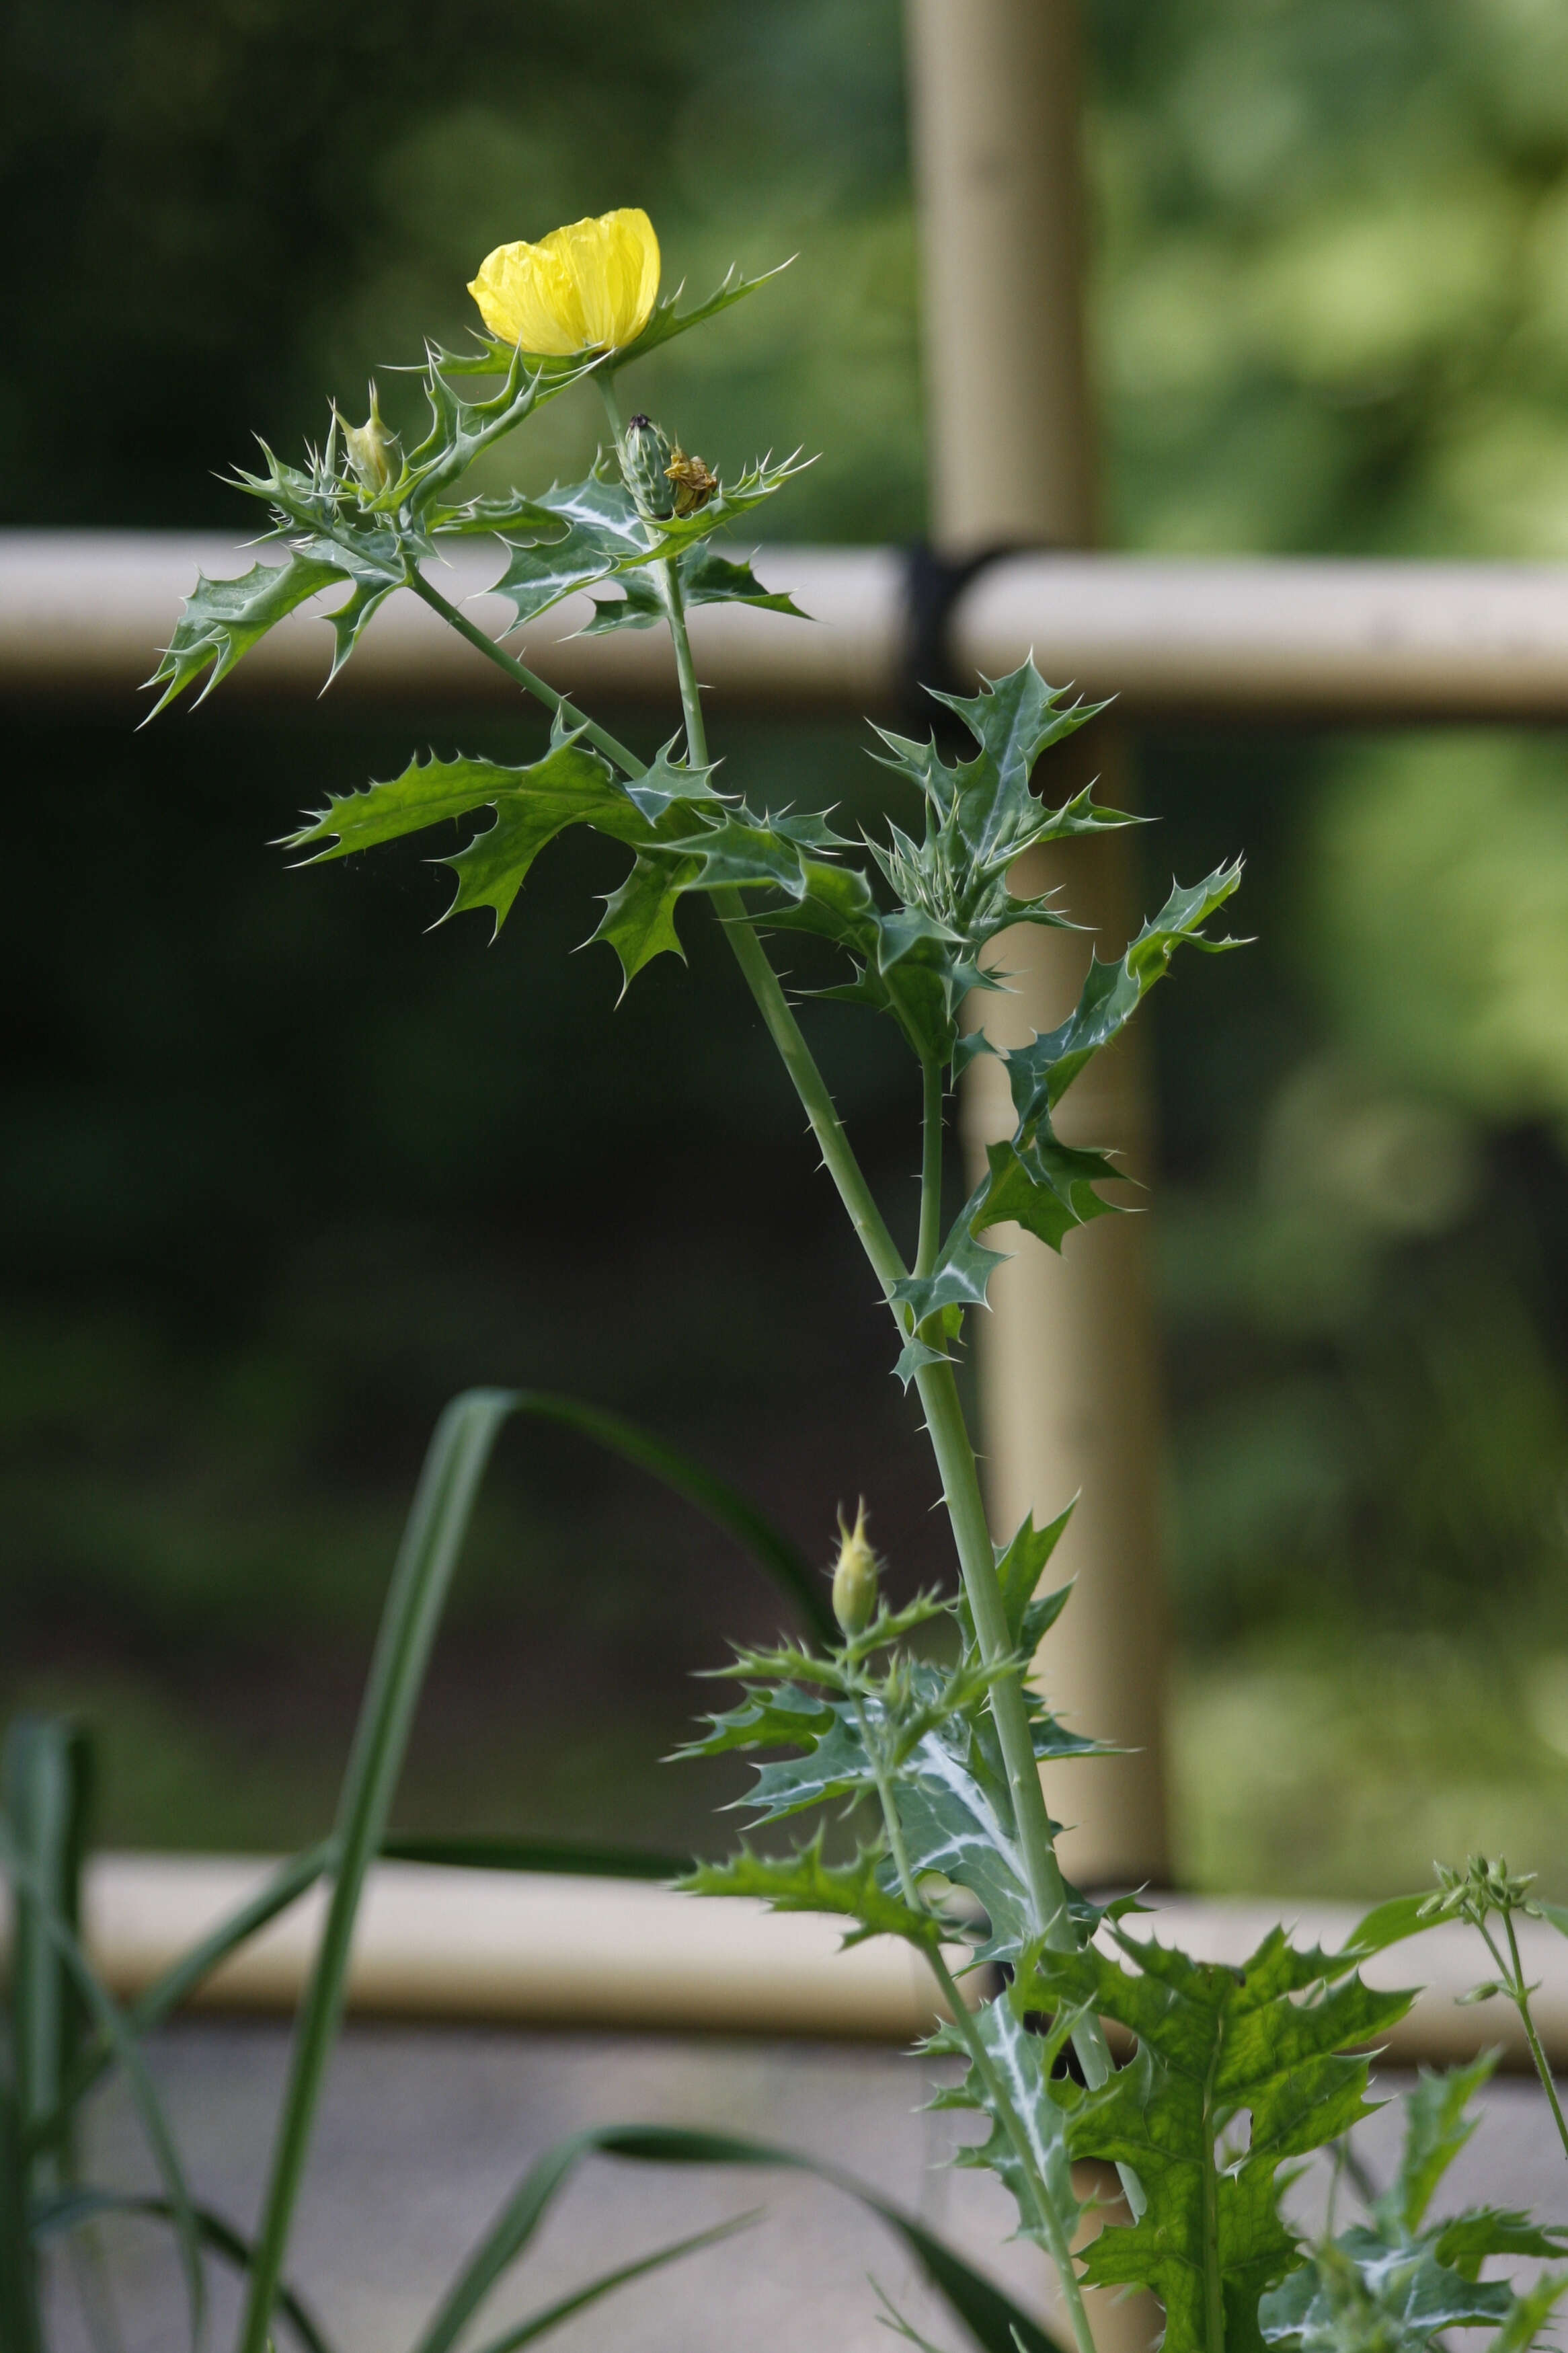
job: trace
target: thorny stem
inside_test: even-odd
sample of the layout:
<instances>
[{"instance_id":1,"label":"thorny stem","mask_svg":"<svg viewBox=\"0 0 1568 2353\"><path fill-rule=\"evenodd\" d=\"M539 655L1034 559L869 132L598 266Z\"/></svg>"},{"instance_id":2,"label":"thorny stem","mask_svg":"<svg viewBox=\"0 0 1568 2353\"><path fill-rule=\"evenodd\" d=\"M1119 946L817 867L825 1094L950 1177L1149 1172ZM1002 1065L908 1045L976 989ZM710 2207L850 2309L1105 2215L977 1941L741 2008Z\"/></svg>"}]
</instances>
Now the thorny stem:
<instances>
[{"instance_id":1,"label":"thorny stem","mask_svg":"<svg viewBox=\"0 0 1568 2353\"><path fill-rule=\"evenodd\" d=\"M922 1065L922 1155L920 1222L915 1273L921 1277L930 1276L940 1247L942 1202L943 1104L942 1068L939 1062L926 1060Z\"/></svg>"},{"instance_id":2,"label":"thorny stem","mask_svg":"<svg viewBox=\"0 0 1568 2353\"><path fill-rule=\"evenodd\" d=\"M1483 1921L1479 1925L1519 2011L1531 2057L1547 2097L1564 2152L1568 2156L1568 2130L1552 2074L1532 2017L1511 1913L1505 1909L1502 1915L1512 1967L1511 1978Z\"/></svg>"},{"instance_id":3,"label":"thorny stem","mask_svg":"<svg viewBox=\"0 0 1568 2353\"><path fill-rule=\"evenodd\" d=\"M647 773L647 765L598 723L588 718L541 677L510 654L435 588L416 569L411 567L405 584L470 644L571 726L581 730L589 741L634 779Z\"/></svg>"},{"instance_id":4,"label":"thorny stem","mask_svg":"<svg viewBox=\"0 0 1568 2353\"><path fill-rule=\"evenodd\" d=\"M1078 2353L1096 2353L1093 2335L1065 2231L1039 2169L1026 2130L971 2011L953 1978L938 1943L921 1947L955 2027L1018 2161L1040 2229L1059 2277ZM903 1899L911 1911L927 1914L910 1866L893 1788L880 1743L874 1737L859 1692L855 1693L855 1706L863 1741L872 1770Z\"/></svg>"}]
</instances>

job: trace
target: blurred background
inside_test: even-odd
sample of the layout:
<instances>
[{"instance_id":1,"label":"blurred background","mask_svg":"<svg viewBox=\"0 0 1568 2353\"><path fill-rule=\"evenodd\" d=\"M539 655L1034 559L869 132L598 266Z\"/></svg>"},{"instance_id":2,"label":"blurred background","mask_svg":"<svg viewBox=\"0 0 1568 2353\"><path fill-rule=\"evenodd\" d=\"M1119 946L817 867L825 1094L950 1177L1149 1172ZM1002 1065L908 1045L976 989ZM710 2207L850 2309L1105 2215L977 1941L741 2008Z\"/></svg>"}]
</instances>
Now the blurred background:
<instances>
[{"instance_id":1,"label":"blurred background","mask_svg":"<svg viewBox=\"0 0 1568 2353\"><path fill-rule=\"evenodd\" d=\"M826 1561L835 1504L864 1490L900 1586L942 1569L923 1440L887 1367L883 1323L789 1095L701 911L616 1011L610 955L575 955L621 859L571 839L552 849L495 948L478 923L426 933L447 892L418 851L298 875L268 844L300 810L429 744L523 757L535 723L447 712L226 709L223 699L132 735L121 713L27 705L8 712L7 1108L0 1145L0 1705L81 1705L104 1737L103 1836L114 1843L268 1848L316 1834L330 1806L399 1524L430 1422L454 1388L485 1379L563 1388L644 1419L737 1480ZM1479 1844L1568 1889L1568 772L1557 738L1502 731L1345 735L1182 729L1136 738L1145 901L1245 849L1247 959L1192 960L1150 1008L1163 1167L1153 1210L1170 1430L1168 1558L1179 1634L1172 1757L1179 1875L1200 1889L1378 1895ZM9 335L0 356L0 522L252 529L223 476L259 432L289 454L377 369L389 412L410 396L388 368L470 323L464 282L492 244L624 202L653 213L671 283L800 257L777 287L646 365L637 397L726 465L803 442L823 457L764 519L789 540L914 541L925 523L917 296L897 0L688 0L683 8L449 0L438 19L399 0L13 0L3 39ZM1568 11L1535 0L1087 0L1093 348L1110 541L1125 548L1554 558L1568 552ZM688 1672L775 1622L773 1596L689 1515L564 1439L518 1434L503 1448L430 1686L401 1808L403 1826L700 1842L724 1777L651 1767L703 1698ZM876 818L884 792L862 729L744 722L716 710L717 747L758 792ZM827 1007L812 1033L894 1217L913 1215L913 1103L892 1038ZM584 392L509 446L528 485L591 458L597 414ZM651 748L670 722L648 712L622 731Z\"/></svg>"}]
</instances>

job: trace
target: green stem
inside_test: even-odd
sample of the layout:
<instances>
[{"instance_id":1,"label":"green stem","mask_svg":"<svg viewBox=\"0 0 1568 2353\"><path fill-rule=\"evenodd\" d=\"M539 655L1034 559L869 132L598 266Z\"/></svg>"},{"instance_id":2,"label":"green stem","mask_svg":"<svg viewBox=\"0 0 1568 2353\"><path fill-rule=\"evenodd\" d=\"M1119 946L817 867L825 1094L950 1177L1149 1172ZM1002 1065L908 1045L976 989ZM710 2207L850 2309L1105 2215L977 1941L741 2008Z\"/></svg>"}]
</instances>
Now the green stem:
<instances>
[{"instance_id":1,"label":"green stem","mask_svg":"<svg viewBox=\"0 0 1568 2353\"><path fill-rule=\"evenodd\" d=\"M930 1276L938 1254L941 1236L943 1124L943 1082L942 1064L928 1060L922 1064L923 1100L922 1108L922 1155L920 1223L915 1271L921 1277Z\"/></svg>"},{"instance_id":2,"label":"green stem","mask_svg":"<svg viewBox=\"0 0 1568 2353\"><path fill-rule=\"evenodd\" d=\"M960 1566L983 1659L990 1666L1007 1659L1012 1650L975 1461L951 1365L944 1362L923 1366L916 1376L959 1556ZM1040 1930L1053 1949L1068 1950L1078 1942L1068 1909L1066 1889L1056 1856L1019 1675L1014 1672L992 1685L990 1703L1001 1743L1026 1883Z\"/></svg>"},{"instance_id":3,"label":"green stem","mask_svg":"<svg viewBox=\"0 0 1568 2353\"><path fill-rule=\"evenodd\" d=\"M647 765L603 727L582 713L565 698L525 665L509 654L416 570L411 570L405 585L490 661L574 729L580 730L595 746L634 779L647 774Z\"/></svg>"},{"instance_id":4,"label":"green stem","mask_svg":"<svg viewBox=\"0 0 1568 2353\"><path fill-rule=\"evenodd\" d=\"M712 901L744 977L808 1119L825 1164L904 1337L907 1328L891 1293L908 1271L858 1162L822 1076L736 887L715 890ZM1002 1599L972 1446L949 1366L927 1366L917 1377L983 1657L994 1664L1009 1652ZM1031 1897L1045 1940L1058 1950L1076 1945L1018 1682L1013 1677L994 1686L991 1700L1008 1775ZM678 573L672 558L654 567L671 628L689 753L693 762L707 765L707 739ZM526 667L507 654L417 575L409 583L433 608L521 685L579 724L580 714ZM1088 2020L1075 2031L1073 2041L1091 2088L1107 2079L1110 2062L1098 2021ZM940 1073L927 1077L926 1189L934 1156L940 1150ZM644 774L643 765L603 730L584 722L589 739L631 775ZM619 436L619 421L606 386L601 386ZM934 1084L936 1122L929 1118ZM922 1196L922 1235L928 1212Z\"/></svg>"},{"instance_id":5,"label":"green stem","mask_svg":"<svg viewBox=\"0 0 1568 2353\"><path fill-rule=\"evenodd\" d=\"M689 759L696 766L706 767L709 764L705 723L686 618L685 604L676 558L667 556L654 566L671 632Z\"/></svg>"},{"instance_id":6,"label":"green stem","mask_svg":"<svg viewBox=\"0 0 1568 2353\"><path fill-rule=\"evenodd\" d=\"M740 889L727 886L713 892L713 902L744 977L805 1112L826 1167L890 1306L892 1288L908 1272L840 1123L830 1094L745 907ZM672 558L654 566L673 638L689 757L698 765L707 765L707 738L678 572Z\"/></svg>"},{"instance_id":7,"label":"green stem","mask_svg":"<svg viewBox=\"0 0 1568 2353\"><path fill-rule=\"evenodd\" d=\"M1547 2097L1564 2152L1568 2156L1568 2132L1550 2067L1542 2046L1530 2009L1528 1993L1511 1915L1505 1911L1503 1917L1514 1973L1514 1997L1535 2067Z\"/></svg>"},{"instance_id":8,"label":"green stem","mask_svg":"<svg viewBox=\"0 0 1568 2353\"><path fill-rule=\"evenodd\" d=\"M905 1269L831 1101L831 1097L736 888L714 892L714 902L747 982L804 1107L829 1172L903 1334L905 1323L891 1295ZM983 1658L994 1665L1012 1650L973 1452L950 1366L926 1366L917 1377ZM1040 1931L1054 1949L1071 1949L1078 1942L1053 1842L1019 1679L1015 1675L994 1685L990 1702L1002 1746L1031 1899ZM707 765L705 727L677 565L672 558L655 566L671 631L690 758ZM941 1067L925 1067L921 1247L934 1262L940 1212L942 1093ZM1093 2018L1081 2021L1072 2039L1091 2089L1106 2080L1111 2066L1101 2027ZM1135 2180L1123 2179L1135 2214L1142 2210Z\"/></svg>"}]
</instances>

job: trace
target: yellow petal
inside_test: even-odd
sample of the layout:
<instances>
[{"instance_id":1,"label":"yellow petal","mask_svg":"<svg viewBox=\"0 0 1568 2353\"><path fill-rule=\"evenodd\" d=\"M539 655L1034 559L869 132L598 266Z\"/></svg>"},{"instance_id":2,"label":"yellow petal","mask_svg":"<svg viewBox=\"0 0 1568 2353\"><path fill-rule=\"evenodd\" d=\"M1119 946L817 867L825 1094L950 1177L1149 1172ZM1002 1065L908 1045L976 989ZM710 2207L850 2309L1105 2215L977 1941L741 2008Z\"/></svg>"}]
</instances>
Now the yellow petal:
<instances>
[{"instance_id":1,"label":"yellow petal","mask_svg":"<svg viewBox=\"0 0 1568 2353\"><path fill-rule=\"evenodd\" d=\"M623 347L642 332L657 298L660 270L658 245L647 214L630 207L555 229L536 245L520 241L493 250L468 288L490 332L529 353L550 356Z\"/></svg>"}]
</instances>

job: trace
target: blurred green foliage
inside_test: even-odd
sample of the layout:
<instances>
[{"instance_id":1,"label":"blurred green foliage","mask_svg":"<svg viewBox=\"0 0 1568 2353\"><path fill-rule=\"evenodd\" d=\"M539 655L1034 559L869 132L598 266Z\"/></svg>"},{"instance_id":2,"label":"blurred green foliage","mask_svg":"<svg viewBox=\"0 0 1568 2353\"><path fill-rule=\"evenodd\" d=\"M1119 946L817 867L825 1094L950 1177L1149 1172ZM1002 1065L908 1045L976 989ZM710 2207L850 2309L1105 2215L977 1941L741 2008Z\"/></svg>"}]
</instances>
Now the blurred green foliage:
<instances>
[{"instance_id":1,"label":"blurred green foliage","mask_svg":"<svg viewBox=\"0 0 1568 2353\"><path fill-rule=\"evenodd\" d=\"M0 1694L94 1693L110 1727L116 1836L271 1841L315 1828L411 1468L441 1397L468 1379L546 1380L650 1416L748 1484L825 1556L834 1503L866 1487L901 1577L935 1568L921 1461L881 1364L873 1305L846 1335L837 1307L854 1260L734 990L698 1042L678 969L650 972L611 1022L608 959L570 956L615 874L558 848L493 955L466 924L423 938L442 892L416 856L292 879L261 845L306 806L429 743L517 757L528 722L232 715L222 705L133 740L108 715L12 712L13 774L49 780L14 804L5 979L15 1030L0 1185L0 1495L8 1531ZM1190 1868L1207 1882L1349 1888L1425 1872L1435 1806L1453 1851L1568 1830L1568 793L1557 739L1463 733L1352 740L1177 732L1141 744L1148 892L1245 847L1249 964L1184 977L1155 1012L1165 1174L1156 1207L1174 1434L1172 1555L1188 1664L1176 1727ZM791 538L911 538L922 522L917 292L896 1L455 4L429 12L328 0L15 0L1 31L8 332L0 364L7 522L248 527L218 480L258 428L286 452L376 369L390 410L407 396L389 367L468 323L465 281L489 244L628 200L654 213L670 280L800 256L776 289L647 365L637 396L722 462L802 442L825 453L769 520ZM1111 533L1128 546L1557 557L1568 549L1568 15L1545 0L1088 0L1093 322ZM565 1447L520 1443L486 1515L414 1767L412 1815L499 1828L588 1830L614 1800L666 1841L706 1793L635 1770L688 1712L683 1669L737 1613L731 1564L673 1511ZM794 731L776 753L719 710L721 749L774 789L870 812L881 789L851 730ZM835 1083L895 1202L911 1134L894 1062L818 1015ZM569 397L516 445L542 480L590 454L595 411ZM763 1241L706 1198L695 1139L720 1143L767 1208ZM551 1732L563 1687L594 1678L603 1737L563 1767ZM1259 1709L1297 1728L1294 1778L1265 1790L1247 1767ZM699 1221L724 1274L719 1299L689 1292L683 1240ZM617 1657L664 1691L658 1722L625 1719Z\"/></svg>"}]
</instances>

